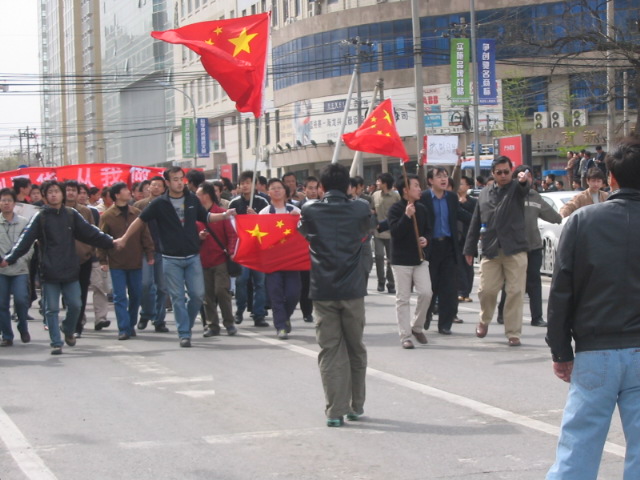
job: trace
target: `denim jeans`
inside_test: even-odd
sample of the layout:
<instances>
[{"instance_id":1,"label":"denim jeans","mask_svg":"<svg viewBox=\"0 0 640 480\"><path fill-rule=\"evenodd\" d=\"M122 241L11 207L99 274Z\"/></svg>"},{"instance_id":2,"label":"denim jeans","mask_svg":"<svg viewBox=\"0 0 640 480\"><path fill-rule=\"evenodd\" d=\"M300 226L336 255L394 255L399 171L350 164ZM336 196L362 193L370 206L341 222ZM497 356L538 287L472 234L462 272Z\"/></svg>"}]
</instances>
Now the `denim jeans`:
<instances>
[{"instance_id":1,"label":"denim jeans","mask_svg":"<svg viewBox=\"0 0 640 480\"><path fill-rule=\"evenodd\" d=\"M261 272L244 267L242 267L242 274L236 278L236 293L235 291L237 311L241 316L247 308L247 286L250 276L252 280L253 290L253 307L252 311L254 318L263 318L266 316L265 305L266 298L265 287L265 274Z\"/></svg>"},{"instance_id":2,"label":"denim jeans","mask_svg":"<svg viewBox=\"0 0 640 480\"><path fill-rule=\"evenodd\" d=\"M27 317L28 310L30 303L29 278L28 274L17 275L13 276L0 274L0 330L2 334L2 338L6 340L14 340L14 335L11 322L10 300L12 295L14 299L15 308L18 319L18 323L17 327L19 332L24 333L28 332Z\"/></svg>"},{"instance_id":3,"label":"denim jeans","mask_svg":"<svg viewBox=\"0 0 640 480\"><path fill-rule=\"evenodd\" d=\"M279 271L266 274L266 285L272 308L274 325L277 331L285 329L290 331L290 319L295 309L300 297L301 284L299 271Z\"/></svg>"},{"instance_id":4,"label":"denim jeans","mask_svg":"<svg viewBox=\"0 0 640 480\"><path fill-rule=\"evenodd\" d=\"M617 404L619 410L626 441L626 454L623 480L636 480L640 478L640 348L623 349L581 352L576 354L571 380L571 384L563 416L560 436L557 448L556 461L547 474L546 480L596 480L604 445L610 425L612 415Z\"/></svg>"},{"instance_id":5,"label":"denim jeans","mask_svg":"<svg viewBox=\"0 0 640 480\"><path fill-rule=\"evenodd\" d=\"M114 308L118 325L119 333L128 335L134 332L140 305L140 301L142 285L142 269L127 270L121 269L110 269L113 288L114 302Z\"/></svg>"},{"instance_id":6,"label":"denim jeans","mask_svg":"<svg viewBox=\"0 0 640 480\"><path fill-rule=\"evenodd\" d=\"M164 274L166 279L167 289L171 299L179 338L190 338L195 319L203 303L204 293L204 287L203 272L199 255L194 255L190 257L180 258L164 256L163 260ZM189 300L185 300L185 287Z\"/></svg>"},{"instance_id":7,"label":"denim jeans","mask_svg":"<svg viewBox=\"0 0 640 480\"><path fill-rule=\"evenodd\" d=\"M61 293L67 309L65 318L62 323L62 329L64 334L70 336L75 332L76 324L80 314L82 304L81 299L81 292L80 285L78 281L63 283L55 283L43 282L42 287L42 294L44 302L45 318L49 330L49 334L52 347L60 347L64 344L61 336L59 324L59 306Z\"/></svg>"},{"instance_id":8,"label":"denim jeans","mask_svg":"<svg viewBox=\"0 0 640 480\"><path fill-rule=\"evenodd\" d=\"M140 319L151 320L156 326L165 324L165 320L166 310L165 305L167 293L163 269L163 257L161 253L157 252L153 255L155 261L153 265L148 264L145 257L142 262L142 281L141 302Z\"/></svg>"}]
</instances>

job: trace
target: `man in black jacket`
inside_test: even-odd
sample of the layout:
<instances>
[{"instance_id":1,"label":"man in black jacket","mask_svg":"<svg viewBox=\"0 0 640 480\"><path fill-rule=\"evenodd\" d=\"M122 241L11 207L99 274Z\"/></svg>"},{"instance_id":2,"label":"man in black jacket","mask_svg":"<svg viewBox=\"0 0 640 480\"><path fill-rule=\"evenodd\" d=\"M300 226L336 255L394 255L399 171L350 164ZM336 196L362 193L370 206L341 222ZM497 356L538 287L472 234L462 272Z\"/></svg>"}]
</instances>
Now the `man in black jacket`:
<instances>
[{"instance_id":1,"label":"man in black jacket","mask_svg":"<svg viewBox=\"0 0 640 480\"><path fill-rule=\"evenodd\" d=\"M395 183L397 191L402 193L402 200L392 205L387 214L387 219L391 235L391 263L396 284L396 315L402 348L413 349L412 335L421 344L427 344L427 338L423 330L424 321L432 296L432 290L429 269L424 250L428 245L431 234L429 216L426 207L418 202L421 192L418 175L407 175L408 186L402 176ZM413 286L417 294L417 304L412 322L410 314L410 299Z\"/></svg>"},{"instance_id":2,"label":"man in black jacket","mask_svg":"<svg viewBox=\"0 0 640 480\"><path fill-rule=\"evenodd\" d=\"M367 292L365 269L362 261L363 241L369 238L371 208L364 202L350 200L346 193L349 186L349 171L339 164L329 164L323 168L320 179L325 195L321 201L305 204L302 210L298 228L300 232L310 243L311 269L310 297L313 301L316 312L316 337L321 350L317 356L325 394L327 426L338 427L342 425L344 414L351 420L357 420L364 411L367 352L362 339L365 320L364 296Z\"/></svg>"},{"instance_id":3,"label":"man in black jacket","mask_svg":"<svg viewBox=\"0 0 640 480\"><path fill-rule=\"evenodd\" d=\"M225 220L236 212L232 209L216 214L207 212L195 195L184 184L184 171L179 167L171 167L163 172L168 189L166 193L153 200L145 210L131 224L123 236L115 240L115 244L125 246L129 238L142 228L144 224L154 219L158 222L163 258L163 269L172 303L181 347L191 347L191 330L203 302L204 290L203 272L199 254L200 248L199 232L196 225L196 220L206 223ZM190 299L185 303L185 293Z\"/></svg>"},{"instance_id":4,"label":"man in black jacket","mask_svg":"<svg viewBox=\"0 0 640 480\"><path fill-rule=\"evenodd\" d=\"M559 242L548 305L548 325L547 342L551 349L554 373L561 379L571 383L563 418L555 463L547 474L547 480L566 479L596 479L614 408L618 407L626 440L625 479L640 479L640 304L636 301L640 296L640 250L636 242L640 235L640 139L627 137L606 159L610 184L616 191L604 202L582 208L570 216L565 225ZM575 359L571 344L572 337L575 343Z\"/></svg>"},{"instance_id":5,"label":"man in black jacket","mask_svg":"<svg viewBox=\"0 0 640 480\"><path fill-rule=\"evenodd\" d=\"M65 187L54 180L41 185L46 204L41 211L34 215L15 245L0 264L0 268L13 264L22 256L28 252L32 244L38 239L40 247L40 268L46 321L49 331L53 356L61 354L63 343L58 322L59 304L61 293L67 308L66 316L62 323L64 340L70 347L76 344L74 334L81 309L81 295L79 282L80 264L76 252L75 239L99 248L109 249L114 247L112 237L103 233L96 227L86 222L76 210L64 206L65 196Z\"/></svg>"},{"instance_id":6,"label":"man in black jacket","mask_svg":"<svg viewBox=\"0 0 640 480\"><path fill-rule=\"evenodd\" d=\"M446 335L451 335L451 327L457 314L457 283L458 263L462 261L460 257L457 232L458 228L458 220L468 223L471 217L467 211L459 208L459 200L456 194L447 190L449 178L446 168L436 167L428 172L427 179L431 188L424 191L421 196L420 201L426 208L429 215L430 227L433 237L428 248L427 256L433 291L433 296L426 319L425 328L429 328L430 321L437 297L438 301L438 333Z\"/></svg>"},{"instance_id":7,"label":"man in black jacket","mask_svg":"<svg viewBox=\"0 0 640 480\"><path fill-rule=\"evenodd\" d=\"M522 327L523 299L525 289L528 243L525 227L524 200L530 189L527 172L519 172L517 181L513 179L513 165L509 157L501 156L492 161L492 171L495 181L493 185L485 187L480 193L463 251L469 265L473 264L473 259L477 254L477 246L480 235L481 225L485 226L486 230L482 235L482 259L480 265L480 283L478 294L481 309L480 322L476 329L476 337L485 338L496 307L497 296L504 284L507 297L504 313L505 335L510 346L519 346Z\"/></svg>"}]
</instances>

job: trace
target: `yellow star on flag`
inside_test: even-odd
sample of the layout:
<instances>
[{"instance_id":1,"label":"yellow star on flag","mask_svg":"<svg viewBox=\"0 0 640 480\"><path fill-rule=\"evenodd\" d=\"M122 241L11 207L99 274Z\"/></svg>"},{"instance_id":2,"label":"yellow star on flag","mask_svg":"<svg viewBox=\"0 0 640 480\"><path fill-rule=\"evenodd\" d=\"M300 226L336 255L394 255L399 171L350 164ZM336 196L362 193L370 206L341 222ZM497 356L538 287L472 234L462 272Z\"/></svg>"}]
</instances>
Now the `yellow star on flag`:
<instances>
[{"instance_id":1,"label":"yellow star on flag","mask_svg":"<svg viewBox=\"0 0 640 480\"><path fill-rule=\"evenodd\" d=\"M218 26L214 31L217 35L220 35L222 32L222 28Z\"/></svg>"},{"instance_id":2,"label":"yellow star on flag","mask_svg":"<svg viewBox=\"0 0 640 480\"><path fill-rule=\"evenodd\" d=\"M284 222L281 220L280 220L276 223L276 227L280 228L284 227Z\"/></svg>"},{"instance_id":3,"label":"yellow star on flag","mask_svg":"<svg viewBox=\"0 0 640 480\"><path fill-rule=\"evenodd\" d=\"M258 224L256 224L253 230L246 230L247 233L251 234L252 237L257 237L258 240L261 245L262 241L261 238L269 234L268 232L261 232Z\"/></svg>"},{"instance_id":4,"label":"yellow star on flag","mask_svg":"<svg viewBox=\"0 0 640 480\"><path fill-rule=\"evenodd\" d=\"M283 234L285 235L289 235L291 234L291 230L290 229L286 229Z\"/></svg>"},{"instance_id":5,"label":"yellow star on flag","mask_svg":"<svg viewBox=\"0 0 640 480\"><path fill-rule=\"evenodd\" d=\"M384 114L384 119L388 121L390 125L391 123L392 125L392 121L389 112L388 113L385 109L384 111L385 115Z\"/></svg>"},{"instance_id":6,"label":"yellow star on flag","mask_svg":"<svg viewBox=\"0 0 640 480\"><path fill-rule=\"evenodd\" d=\"M252 39L258 35L256 34L251 34L247 35L246 28L243 28L242 33L236 38L230 38L229 40L235 47L233 54L233 57L235 57L242 51L249 53L251 53L250 45L249 44Z\"/></svg>"},{"instance_id":7,"label":"yellow star on flag","mask_svg":"<svg viewBox=\"0 0 640 480\"><path fill-rule=\"evenodd\" d=\"M210 45L212 45L215 43L211 40L213 39L209 39L204 42Z\"/></svg>"},{"instance_id":8,"label":"yellow star on flag","mask_svg":"<svg viewBox=\"0 0 640 480\"><path fill-rule=\"evenodd\" d=\"M377 135L384 135L384 133L380 130L378 130L377 133Z\"/></svg>"}]
</instances>

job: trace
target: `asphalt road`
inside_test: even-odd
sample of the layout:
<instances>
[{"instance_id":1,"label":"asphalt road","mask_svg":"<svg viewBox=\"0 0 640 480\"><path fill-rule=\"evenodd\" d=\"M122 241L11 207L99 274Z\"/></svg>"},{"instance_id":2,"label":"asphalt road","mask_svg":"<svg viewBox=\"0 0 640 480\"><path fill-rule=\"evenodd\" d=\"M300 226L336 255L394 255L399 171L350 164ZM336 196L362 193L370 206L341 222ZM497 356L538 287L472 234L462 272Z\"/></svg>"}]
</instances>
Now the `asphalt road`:
<instances>
[{"instance_id":1,"label":"asphalt road","mask_svg":"<svg viewBox=\"0 0 640 480\"><path fill-rule=\"evenodd\" d=\"M372 276L367 304L366 342L370 358L364 418L340 428L325 427L324 401L316 360L317 350L313 325L302 322L299 310L294 314L292 335L288 341L276 340L274 328L259 329L244 323L236 336L202 338L202 325L195 326L192 349L180 349L171 313L168 317L171 334L156 334L148 328L132 340L118 341L115 327L98 332L88 329L74 348L64 346L64 355L51 357L48 336L39 320L29 322L33 342L0 349L0 480L171 479L542 479L554 459L558 432L568 386L554 377L543 328L530 327L527 306L521 347L507 347L502 326L493 322L485 339L477 339L473 333L478 316L478 302L462 304L459 315L466 323L454 326L454 334L447 337L428 331L429 345L403 351L397 334L393 296L376 292ZM601 480L622 478L625 439L615 413L599 476ZM543 282L545 300L549 283Z\"/></svg>"}]
</instances>

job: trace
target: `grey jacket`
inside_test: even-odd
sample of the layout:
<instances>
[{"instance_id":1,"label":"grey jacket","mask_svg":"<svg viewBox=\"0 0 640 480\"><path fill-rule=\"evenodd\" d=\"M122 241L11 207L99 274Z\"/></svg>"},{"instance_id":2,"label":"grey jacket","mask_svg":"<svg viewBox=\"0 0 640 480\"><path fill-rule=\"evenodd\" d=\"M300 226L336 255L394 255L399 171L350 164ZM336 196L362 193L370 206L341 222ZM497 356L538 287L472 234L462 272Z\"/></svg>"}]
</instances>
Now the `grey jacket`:
<instances>
[{"instance_id":1,"label":"grey jacket","mask_svg":"<svg viewBox=\"0 0 640 480\"><path fill-rule=\"evenodd\" d=\"M525 229L524 210L524 200L530 189L528 183L520 183L514 179L511 183L502 188L495 185L483 188L481 192L472 218L463 252L464 255L476 256L481 224L485 224L487 229L483 237L483 255L488 258L493 258L497 257L501 248L505 255L512 255L530 250Z\"/></svg>"},{"instance_id":2,"label":"grey jacket","mask_svg":"<svg viewBox=\"0 0 640 480\"><path fill-rule=\"evenodd\" d=\"M536 190L530 189L525 201L525 229L527 238L529 245L529 251L534 250L541 249L543 245L538 225L538 218L550 223L560 224L562 221L562 216L551 207Z\"/></svg>"},{"instance_id":3,"label":"grey jacket","mask_svg":"<svg viewBox=\"0 0 640 480\"><path fill-rule=\"evenodd\" d=\"M29 221L26 218L14 213L13 218L10 222L5 219L3 215L0 215L0 258L8 254L16 243ZM26 255L22 257L14 264L0 270L0 274L10 276L15 276L29 273L29 263L33 253L33 247L31 247Z\"/></svg>"}]
</instances>

